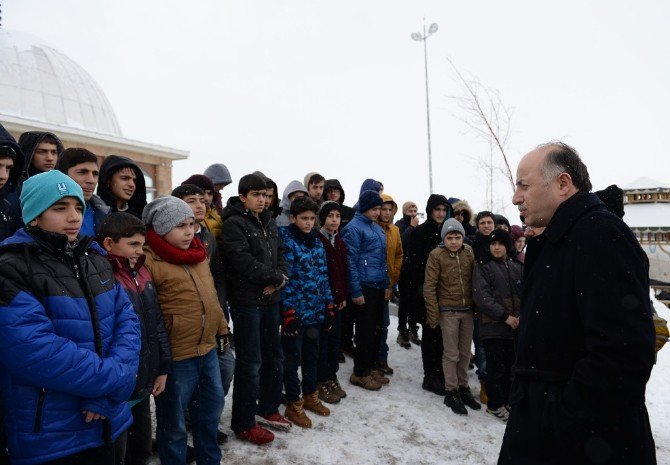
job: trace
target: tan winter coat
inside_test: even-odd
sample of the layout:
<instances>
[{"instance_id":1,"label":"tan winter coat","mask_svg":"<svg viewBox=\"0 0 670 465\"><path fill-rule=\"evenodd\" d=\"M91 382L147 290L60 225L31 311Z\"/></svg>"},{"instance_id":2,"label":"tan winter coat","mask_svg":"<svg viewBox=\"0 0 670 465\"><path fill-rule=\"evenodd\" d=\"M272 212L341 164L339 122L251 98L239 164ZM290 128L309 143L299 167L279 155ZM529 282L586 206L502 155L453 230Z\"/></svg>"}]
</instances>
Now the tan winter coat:
<instances>
[{"instance_id":1,"label":"tan winter coat","mask_svg":"<svg viewBox=\"0 0 670 465\"><path fill-rule=\"evenodd\" d=\"M218 299L208 260L192 265L177 265L166 262L155 253L149 246L145 246L146 259L145 265L151 273L158 297L172 349L173 361L178 361L205 355L215 348L216 343L215 336L228 333L228 325Z\"/></svg>"},{"instance_id":2,"label":"tan winter coat","mask_svg":"<svg viewBox=\"0 0 670 465\"><path fill-rule=\"evenodd\" d=\"M472 248L466 244L457 252L451 252L441 244L429 254L425 272L425 278L423 290L427 314L427 322L431 327L435 327L439 324L440 308L463 308L472 306L472 279L474 267L474 254Z\"/></svg>"},{"instance_id":3,"label":"tan winter coat","mask_svg":"<svg viewBox=\"0 0 670 465\"><path fill-rule=\"evenodd\" d=\"M399 279L403 260L403 250L399 228L392 223L393 216L390 223L376 222L383 228L386 238L386 247L387 267L390 284L389 289L392 289ZM384 203L392 202L393 208L393 215L394 217L398 209L397 205L389 194L381 194Z\"/></svg>"}]
</instances>

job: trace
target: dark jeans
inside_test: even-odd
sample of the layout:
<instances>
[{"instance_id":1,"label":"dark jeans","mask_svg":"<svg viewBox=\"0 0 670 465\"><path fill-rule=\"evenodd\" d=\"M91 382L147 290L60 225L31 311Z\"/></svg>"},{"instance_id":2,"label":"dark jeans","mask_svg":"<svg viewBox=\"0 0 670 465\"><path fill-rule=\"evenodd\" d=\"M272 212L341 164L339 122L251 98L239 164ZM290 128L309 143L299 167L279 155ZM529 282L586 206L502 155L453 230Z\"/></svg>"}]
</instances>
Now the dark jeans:
<instances>
[{"instance_id":1,"label":"dark jeans","mask_svg":"<svg viewBox=\"0 0 670 465\"><path fill-rule=\"evenodd\" d=\"M297 336L281 336L281 342L284 355L284 385L286 393L286 400L289 402L295 402L299 400L301 391L300 381L298 377L298 369L301 368L302 388L303 395L309 395L316 391L317 370L319 355L319 342L321 330L321 324L308 325L301 326Z\"/></svg>"},{"instance_id":2,"label":"dark jeans","mask_svg":"<svg viewBox=\"0 0 670 465\"><path fill-rule=\"evenodd\" d=\"M112 465L114 464L114 444L110 444L80 452L52 461L46 462L42 465Z\"/></svg>"},{"instance_id":3,"label":"dark jeans","mask_svg":"<svg viewBox=\"0 0 670 465\"><path fill-rule=\"evenodd\" d=\"M398 308L398 331L402 331L410 329L416 326L414 312L412 308L413 303L411 296L412 288L404 284L402 280L398 282L398 288L400 294Z\"/></svg>"},{"instance_id":4,"label":"dark jeans","mask_svg":"<svg viewBox=\"0 0 670 465\"><path fill-rule=\"evenodd\" d=\"M380 342L380 337L384 306L384 289L376 289L364 286L363 285L362 290L365 301L365 305L360 305L352 304L352 309L355 314L355 338L356 348L354 360L354 374L357 376L367 376L374 367L378 359Z\"/></svg>"},{"instance_id":5,"label":"dark jeans","mask_svg":"<svg viewBox=\"0 0 670 465\"><path fill-rule=\"evenodd\" d=\"M184 410L188 408L193 430L193 438L196 457L198 465L211 464L219 464L221 460L221 451L217 443L218 422L224 405L224 400L217 354L214 349L205 355L171 363L172 371L167 380L165 391L155 399L156 406L158 451L162 465L182 465L186 463L187 439Z\"/></svg>"},{"instance_id":6,"label":"dark jeans","mask_svg":"<svg viewBox=\"0 0 670 465\"><path fill-rule=\"evenodd\" d=\"M255 425L255 415L265 416L277 412L280 403L283 377L283 358L280 340L280 311L279 304L263 306L239 306L231 309L234 319L234 338L236 354L231 428L236 434L247 430Z\"/></svg>"},{"instance_id":7,"label":"dark jeans","mask_svg":"<svg viewBox=\"0 0 670 465\"><path fill-rule=\"evenodd\" d=\"M354 331L355 311L353 303L349 296L347 299L347 304L343 310L341 325L341 348L352 348L354 345Z\"/></svg>"},{"instance_id":8,"label":"dark jeans","mask_svg":"<svg viewBox=\"0 0 670 465\"><path fill-rule=\"evenodd\" d=\"M512 381L511 374L511 369L516 357L515 351L514 340L510 339L485 339L483 343L487 356L487 368L486 391L488 398L488 408L494 410L499 408L504 405L509 405L509 395Z\"/></svg>"},{"instance_id":9,"label":"dark jeans","mask_svg":"<svg viewBox=\"0 0 670 465\"><path fill-rule=\"evenodd\" d=\"M221 354L218 354L218 359L220 370L224 397L227 396L234 374L235 366L235 354L233 348L229 348Z\"/></svg>"},{"instance_id":10,"label":"dark jeans","mask_svg":"<svg viewBox=\"0 0 670 465\"><path fill-rule=\"evenodd\" d=\"M476 373L480 381L487 381L487 373L486 354L485 349L479 338L479 332L480 322L479 318L475 318L474 323L473 337L473 341L475 346L475 359L474 361L477 368Z\"/></svg>"},{"instance_id":11,"label":"dark jeans","mask_svg":"<svg viewBox=\"0 0 670 465\"><path fill-rule=\"evenodd\" d=\"M382 324L380 328L380 341L378 361L384 361L388 359L388 355L389 349L387 342L388 332L388 328L390 324L389 306L389 302L385 300L384 305L382 320Z\"/></svg>"},{"instance_id":12,"label":"dark jeans","mask_svg":"<svg viewBox=\"0 0 670 465\"><path fill-rule=\"evenodd\" d=\"M117 439L114 444L116 465L130 465L143 463L152 456L152 428L150 406L150 396L148 396L132 407L133 423L128 430L123 432Z\"/></svg>"},{"instance_id":13,"label":"dark jeans","mask_svg":"<svg viewBox=\"0 0 670 465\"><path fill-rule=\"evenodd\" d=\"M319 383L336 379L339 368L340 340L341 334L343 310L335 310L331 328L329 331L324 326L322 329L319 350L319 360L317 372L317 380Z\"/></svg>"},{"instance_id":14,"label":"dark jeans","mask_svg":"<svg viewBox=\"0 0 670 465\"><path fill-rule=\"evenodd\" d=\"M432 328L427 324L422 324L422 336L421 351L424 373L425 377L437 376L440 381L440 385L444 385L444 375L442 365L443 346L442 333L440 327Z\"/></svg>"}]
</instances>

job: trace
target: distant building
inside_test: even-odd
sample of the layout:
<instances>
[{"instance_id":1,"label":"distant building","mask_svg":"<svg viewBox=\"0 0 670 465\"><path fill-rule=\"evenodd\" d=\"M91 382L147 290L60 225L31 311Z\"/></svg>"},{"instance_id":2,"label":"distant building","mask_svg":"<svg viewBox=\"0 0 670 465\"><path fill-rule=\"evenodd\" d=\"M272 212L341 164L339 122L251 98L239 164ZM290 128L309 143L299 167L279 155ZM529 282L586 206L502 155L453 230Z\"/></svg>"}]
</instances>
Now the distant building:
<instances>
[{"instance_id":1,"label":"distant building","mask_svg":"<svg viewBox=\"0 0 670 465\"><path fill-rule=\"evenodd\" d=\"M188 158L189 152L130 139L124 138L113 110L103 91L94 79L80 66L64 54L46 44L38 38L27 33L0 29L0 123L18 139L21 133L28 131L47 131L57 134L66 147L83 147L98 155L101 163L104 157L113 154L126 156L134 160L144 172L149 199L156 195L169 194L172 189L172 161Z\"/></svg>"},{"instance_id":2,"label":"distant building","mask_svg":"<svg viewBox=\"0 0 670 465\"><path fill-rule=\"evenodd\" d=\"M653 284L670 285L670 185L647 178L640 178L624 188L624 208L625 214L623 219L635 234L649 258L650 264L650 278Z\"/></svg>"}]
</instances>

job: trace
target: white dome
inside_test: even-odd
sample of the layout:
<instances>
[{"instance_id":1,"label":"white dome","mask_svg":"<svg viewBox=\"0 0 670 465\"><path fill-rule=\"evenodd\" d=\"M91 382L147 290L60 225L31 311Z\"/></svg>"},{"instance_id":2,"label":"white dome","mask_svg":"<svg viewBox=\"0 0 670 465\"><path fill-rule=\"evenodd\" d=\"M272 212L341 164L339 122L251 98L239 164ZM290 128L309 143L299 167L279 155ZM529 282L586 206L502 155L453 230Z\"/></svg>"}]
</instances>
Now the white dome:
<instances>
[{"instance_id":1,"label":"white dome","mask_svg":"<svg viewBox=\"0 0 670 465\"><path fill-rule=\"evenodd\" d=\"M0 114L64 126L107 135L122 136L115 114L103 91L93 78L80 66L64 54L46 44L38 38L26 33L0 29Z\"/></svg>"}]
</instances>

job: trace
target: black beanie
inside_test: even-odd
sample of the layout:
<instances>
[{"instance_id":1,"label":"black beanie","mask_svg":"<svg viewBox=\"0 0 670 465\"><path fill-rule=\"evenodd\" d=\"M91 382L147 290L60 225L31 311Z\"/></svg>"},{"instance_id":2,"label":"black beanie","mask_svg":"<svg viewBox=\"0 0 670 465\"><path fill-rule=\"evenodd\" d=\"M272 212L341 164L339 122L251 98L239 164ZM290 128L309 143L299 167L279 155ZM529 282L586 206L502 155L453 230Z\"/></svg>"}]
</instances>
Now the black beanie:
<instances>
[{"instance_id":1,"label":"black beanie","mask_svg":"<svg viewBox=\"0 0 670 465\"><path fill-rule=\"evenodd\" d=\"M318 215L321 226L325 223L325 220L331 211L338 210L341 214L342 210L341 206L338 202L332 201L327 201L322 204Z\"/></svg>"},{"instance_id":2,"label":"black beanie","mask_svg":"<svg viewBox=\"0 0 670 465\"><path fill-rule=\"evenodd\" d=\"M495 229L489 236L489 245L495 242L500 242L506 247L508 256L510 255L512 246L512 242L510 233L503 229Z\"/></svg>"},{"instance_id":3,"label":"black beanie","mask_svg":"<svg viewBox=\"0 0 670 465\"><path fill-rule=\"evenodd\" d=\"M182 199L187 196L192 195L204 195L204 191L199 187L193 184L182 184L174 189L171 194L174 198L175 197Z\"/></svg>"}]
</instances>

